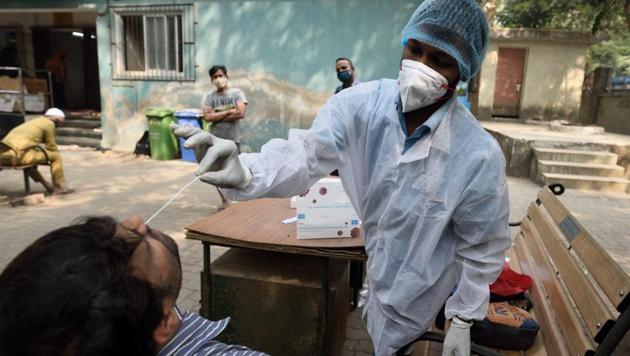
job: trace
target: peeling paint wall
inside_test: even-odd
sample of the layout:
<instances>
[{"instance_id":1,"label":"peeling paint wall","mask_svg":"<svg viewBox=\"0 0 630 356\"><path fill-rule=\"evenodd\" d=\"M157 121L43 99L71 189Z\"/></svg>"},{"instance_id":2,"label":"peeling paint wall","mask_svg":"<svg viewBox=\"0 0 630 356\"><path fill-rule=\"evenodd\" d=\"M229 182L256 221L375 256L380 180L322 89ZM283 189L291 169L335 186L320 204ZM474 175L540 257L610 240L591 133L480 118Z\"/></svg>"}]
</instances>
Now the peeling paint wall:
<instances>
[{"instance_id":1,"label":"peeling paint wall","mask_svg":"<svg viewBox=\"0 0 630 356\"><path fill-rule=\"evenodd\" d=\"M97 26L102 99L103 147L131 152L147 126L143 111L149 107L164 107L176 109L193 107L200 108L203 96L214 89L206 72L214 63L227 65L231 86L244 89L249 101L246 118L241 122L243 151L257 151L263 143L274 137L286 137L289 128L308 128L319 109L339 84L334 69L334 60L339 57L348 57L353 60L358 78L362 81L397 77L401 52L400 35L402 28L417 5L417 1L403 0L371 0L279 1L275 0L237 1L222 0L209 2L194 2L196 79L192 82L112 80L112 62L109 12L98 17ZM116 1L115 5L191 3L181 1L157 2Z\"/></svg>"},{"instance_id":2,"label":"peeling paint wall","mask_svg":"<svg viewBox=\"0 0 630 356\"><path fill-rule=\"evenodd\" d=\"M527 30L529 31L510 36L504 35L492 38L486 57L481 69L479 93L478 114L480 119L491 119L495 90L496 71L498 62L498 48L522 48L527 50L525 65L519 116L521 120L537 118L544 120L564 119L573 122L577 121L581 98L584 75L586 50L589 42L581 37L571 41L571 36L581 35L568 32ZM548 35L540 37L540 33ZM561 36L561 40L554 38Z\"/></svg>"}]
</instances>

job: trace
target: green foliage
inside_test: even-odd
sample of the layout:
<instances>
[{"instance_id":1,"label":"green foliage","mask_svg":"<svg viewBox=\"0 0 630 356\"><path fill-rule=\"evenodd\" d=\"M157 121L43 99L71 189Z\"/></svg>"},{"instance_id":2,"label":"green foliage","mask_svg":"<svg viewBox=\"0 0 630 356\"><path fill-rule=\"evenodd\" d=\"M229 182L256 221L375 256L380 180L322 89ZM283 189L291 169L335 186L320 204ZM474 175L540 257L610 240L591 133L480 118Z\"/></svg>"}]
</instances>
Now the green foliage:
<instances>
[{"instance_id":1,"label":"green foliage","mask_svg":"<svg viewBox=\"0 0 630 356\"><path fill-rule=\"evenodd\" d=\"M614 75L630 75L630 35L626 34L617 38L600 42L590 47L587 56L588 71L590 72L601 66L605 66L612 67L614 71Z\"/></svg>"},{"instance_id":2,"label":"green foliage","mask_svg":"<svg viewBox=\"0 0 630 356\"><path fill-rule=\"evenodd\" d=\"M623 0L506 0L503 9L497 12L497 19L500 24L506 27L544 28L583 31L588 31L595 34L604 31L617 30L620 25L625 26L623 19Z\"/></svg>"},{"instance_id":3,"label":"green foliage","mask_svg":"<svg viewBox=\"0 0 630 356\"><path fill-rule=\"evenodd\" d=\"M503 27L518 27L544 29L555 29L590 32L601 41L590 47L587 58L587 71L591 71L600 66L612 66L616 74L627 74L630 70L630 24L626 22L626 16L630 16L630 14L624 14L624 6L629 0L504 0L502 9L496 13L496 20Z\"/></svg>"}]
</instances>

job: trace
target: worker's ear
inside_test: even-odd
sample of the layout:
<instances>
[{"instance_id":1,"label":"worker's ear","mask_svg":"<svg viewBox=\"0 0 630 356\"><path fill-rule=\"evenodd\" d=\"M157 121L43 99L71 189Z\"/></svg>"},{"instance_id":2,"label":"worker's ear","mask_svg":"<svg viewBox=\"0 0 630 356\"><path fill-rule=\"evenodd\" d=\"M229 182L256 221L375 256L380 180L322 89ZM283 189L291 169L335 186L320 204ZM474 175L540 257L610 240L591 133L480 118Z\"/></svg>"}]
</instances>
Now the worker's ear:
<instances>
[{"instance_id":1,"label":"worker's ear","mask_svg":"<svg viewBox=\"0 0 630 356\"><path fill-rule=\"evenodd\" d=\"M172 302L164 301L163 306L163 317L162 319L153 333L153 338L156 345L159 349L163 348L171 339L175 334L181 325L181 321L174 308Z\"/></svg>"}]
</instances>

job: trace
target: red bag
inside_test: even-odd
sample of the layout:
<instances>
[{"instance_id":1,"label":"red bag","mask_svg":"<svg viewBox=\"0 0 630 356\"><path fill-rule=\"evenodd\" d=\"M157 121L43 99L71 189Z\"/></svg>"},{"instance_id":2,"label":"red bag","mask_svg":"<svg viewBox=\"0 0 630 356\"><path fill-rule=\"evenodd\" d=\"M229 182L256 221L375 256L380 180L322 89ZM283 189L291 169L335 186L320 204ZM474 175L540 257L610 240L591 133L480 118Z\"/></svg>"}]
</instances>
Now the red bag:
<instances>
[{"instance_id":1,"label":"red bag","mask_svg":"<svg viewBox=\"0 0 630 356\"><path fill-rule=\"evenodd\" d=\"M490 285L490 292L500 296L507 297L519 294L525 292L532 284L532 279L527 275L517 273L512 270L506 261L499 276L495 282Z\"/></svg>"}]
</instances>

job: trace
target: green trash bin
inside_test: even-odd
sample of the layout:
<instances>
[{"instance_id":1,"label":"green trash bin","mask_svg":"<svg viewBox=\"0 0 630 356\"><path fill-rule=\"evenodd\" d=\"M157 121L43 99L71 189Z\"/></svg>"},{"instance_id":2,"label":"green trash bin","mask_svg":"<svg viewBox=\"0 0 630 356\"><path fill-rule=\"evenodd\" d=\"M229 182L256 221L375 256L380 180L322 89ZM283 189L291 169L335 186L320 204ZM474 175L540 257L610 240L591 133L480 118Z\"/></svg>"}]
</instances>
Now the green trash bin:
<instances>
[{"instance_id":1,"label":"green trash bin","mask_svg":"<svg viewBox=\"0 0 630 356\"><path fill-rule=\"evenodd\" d=\"M173 110L161 108L147 108L144 112L145 116L147 117L149 130L149 143L152 158L158 160L170 160L175 158L177 153L177 140L169 126L172 123L176 123Z\"/></svg>"}]
</instances>

